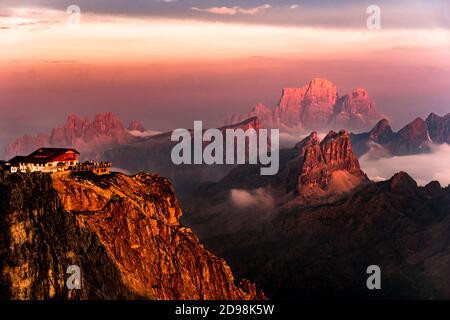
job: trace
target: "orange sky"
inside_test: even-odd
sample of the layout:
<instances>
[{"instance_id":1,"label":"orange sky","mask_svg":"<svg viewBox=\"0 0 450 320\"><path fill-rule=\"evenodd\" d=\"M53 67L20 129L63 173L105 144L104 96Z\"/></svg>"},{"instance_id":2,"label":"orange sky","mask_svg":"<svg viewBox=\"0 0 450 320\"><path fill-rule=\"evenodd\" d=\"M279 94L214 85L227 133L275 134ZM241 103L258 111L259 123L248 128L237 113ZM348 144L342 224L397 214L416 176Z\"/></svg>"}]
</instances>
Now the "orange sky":
<instances>
[{"instance_id":1,"label":"orange sky","mask_svg":"<svg viewBox=\"0 0 450 320\"><path fill-rule=\"evenodd\" d=\"M108 63L138 63L225 59L258 56L293 57L327 57L331 54L335 58L349 57L356 53L368 53L398 47L414 49L418 48L449 52L450 33L448 29L439 28L429 29L383 29L376 31L360 28L356 29L295 27L246 24L147 17L123 17L94 14L82 14L80 24L74 29L72 24L66 25L70 18L66 12L41 8L16 8L10 12L10 17L0 17L0 24L3 28L0 32L0 61L3 65L15 62L77 61L81 63L103 64Z\"/></svg>"},{"instance_id":2,"label":"orange sky","mask_svg":"<svg viewBox=\"0 0 450 320\"><path fill-rule=\"evenodd\" d=\"M217 124L230 113L246 111L259 101L273 107L283 86L302 86L310 77L326 77L335 82L341 95L357 86L365 86L376 99L381 110L399 122L408 116L425 114L430 109L442 112L450 109L450 96L445 89L450 83L450 30L440 26L383 28L376 31L360 27L293 26L199 19L82 13L80 25L76 28L67 27L68 14L64 11L40 7L10 7L5 15L0 13L0 108L4 116L1 121L0 143L18 134L43 131L62 122L68 113L77 113L90 116L97 112L114 111L127 121L135 118L142 119L149 129L166 130L174 126L186 126L203 116L207 123Z\"/></svg>"}]
</instances>

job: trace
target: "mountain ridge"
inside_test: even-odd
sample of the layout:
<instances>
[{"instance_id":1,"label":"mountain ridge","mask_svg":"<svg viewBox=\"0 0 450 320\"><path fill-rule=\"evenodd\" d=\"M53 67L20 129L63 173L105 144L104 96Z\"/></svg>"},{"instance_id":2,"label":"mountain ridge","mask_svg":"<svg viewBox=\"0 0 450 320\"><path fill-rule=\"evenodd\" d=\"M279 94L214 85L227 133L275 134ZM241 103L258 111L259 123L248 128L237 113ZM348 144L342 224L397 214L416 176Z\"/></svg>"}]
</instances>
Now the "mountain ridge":
<instances>
[{"instance_id":1,"label":"mountain ridge","mask_svg":"<svg viewBox=\"0 0 450 320\"><path fill-rule=\"evenodd\" d=\"M358 160L351 150L351 143L349 135L345 129L338 132L331 131L327 136L320 140L317 133L313 132L290 149L280 150L279 172L273 176L261 176L257 165L241 165L234 168L219 181L201 185L197 192L184 202L190 213L184 217L184 221L194 229L201 239L212 237L215 232L221 234L233 233L248 225L250 230L258 229L261 223L281 210L293 206L312 206L335 202L359 189L370 181L360 167ZM240 195L251 200L250 203L255 203L256 208L240 205Z\"/></svg>"},{"instance_id":2,"label":"mountain ridge","mask_svg":"<svg viewBox=\"0 0 450 320\"><path fill-rule=\"evenodd\" d=\"M35 136L27 135L21 136L5 147L4 153L7 158L11 158L16 155L23 155L28 154L41 147L73 147L78 149L89 157L95 158L99 151L112 147L127 144L136 138L125 128L121 120L111 112L97 114L91 122L88 117L82 118L75 114L68 115L65 124L52 129L50 134L42 133ZM139 122L131 121L129 128L139 131L145 130Z\"/></svg>"},{"instance_id":3,"label":"mountain ridge","mask_svg":"<svg viewBox=\"0 0 450 320\"><path fill-rule=\"evenodd\" d=\"M431 144L450 144L450 113L443 116L439 116L434 113L431 113L425 120L420 117L415 118L413 121L407 124L397 132L393 131L387 119L383 119L378 122L373 129L368 132L356 134L351 133L351 138L355 151L358 156L362 156L370 150L371 144L374 143L382 147L392 156L399 155L410 155L431 152Z\"/></svg>"},{"instance_id":4,"label":"mountain ridge","mask_svg":"<svg viewBox=\"0 0 450 320\"><path fill-rule=\"evenodd\" d=\"M357 88L350 93L343 96L339 97L336 86L330 80L319 78L313 78L309 83L301 87L295 88L283 88L281 96L277 105L273 110L259 103L248 113L241 115L235 114L225 119L225 124L232 124L243 120L246 118L257 116L265 127L277 127L281 129L298 129L307 131L320 130L333 130L339 128L345 128L349 130L364 130L375 124L377 121L383 117L378 111L374 102L369 96L367 90L361 88Z\"/></svg>"},{"instance_id":5,"label":"mountain ridge","mask_svg":"<svg viewBox=\"0 0 450 320\"><path fill-rule=\"evenodd\" d=\"M435 180L421 188L406 172L399 172L386 181L372 183L360 170L355 155L351 156L347 146L351 146L349 135L343 131L339 133L332 132L321 141L314 132L290 150L284 150L280 155L280 170L277 176L269 178L257 178L257 170L243 166L234 169L219 182L204 185L188 205L184 221L193 228L203 242L216 253L225 257L237 274L261 285L270 296L276 299L447 299L450 295L450 246L450 186L444 188ZM322 174L333 169L340 173L344 169L362 174L360 182L339 195L319 193L320 188L336 187L329 181L330 173ZM371 291L366 289L367 267L375 264L381 268L383 289ZM381 122L379 132L390 131ZM314 188L312 193L305 192L302 186ZM240 206L236 206L236 201L245 200ZM330 143L334 143L333 148L325 147ZM307 180L300 179L305 172ZM327 163L326 159L333 159L332 163Z\"/></svg>"},{"instance_id":6,"label":"mountain ridge","mask_svg":"<svg viewBox=\"0 0 450 320\"><path fill-rule=\"evenodd\" d=\"M400 172L387 181L367 183L354 192L335 202L309 206L290 206L267 219L253 222L260 223L258 228L243 228L227 234L218 232L201 238L211 250L226 258L239 276L247 278L266 288L267 294L276 299L427 299L448 299L450 295L449 233L450 227L450 187L443 188L435 181L422 188L406 173ZM379 265L382 275L382 290L366 290L367 275L366 270L369 265ZM194 231L202 228L193 226Z\"/></svg>"}]
</instances>

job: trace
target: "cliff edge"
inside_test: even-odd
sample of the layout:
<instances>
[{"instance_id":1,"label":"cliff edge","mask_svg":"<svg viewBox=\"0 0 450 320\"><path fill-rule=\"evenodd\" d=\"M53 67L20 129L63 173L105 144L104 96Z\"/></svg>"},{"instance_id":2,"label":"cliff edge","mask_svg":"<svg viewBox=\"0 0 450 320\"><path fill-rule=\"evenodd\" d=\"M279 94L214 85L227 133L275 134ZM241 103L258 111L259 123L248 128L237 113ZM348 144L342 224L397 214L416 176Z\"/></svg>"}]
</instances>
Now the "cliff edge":
<instances>
[{"instance_id":1,"label":"cliff edge","mask_svg":"<svg viewBox=\"0 0 450 320\"><path fill-rule=\"evenodd\" d=\"M178 220L182 213L172 187L168 180L157 175L143 173L133 176L114 174L106 176L63 174L48 175L35 173L20 175L11 175L0 184L1 198L0 231L0 299L254 299L264 297L257 294L255 286L246 280L237 285L226 262L204 249L190 229L183 227ZM69 276L66 272L70 265L77 265L81 271L81 290L67 289L66 282Z\"/></svg>"}]
</instances>

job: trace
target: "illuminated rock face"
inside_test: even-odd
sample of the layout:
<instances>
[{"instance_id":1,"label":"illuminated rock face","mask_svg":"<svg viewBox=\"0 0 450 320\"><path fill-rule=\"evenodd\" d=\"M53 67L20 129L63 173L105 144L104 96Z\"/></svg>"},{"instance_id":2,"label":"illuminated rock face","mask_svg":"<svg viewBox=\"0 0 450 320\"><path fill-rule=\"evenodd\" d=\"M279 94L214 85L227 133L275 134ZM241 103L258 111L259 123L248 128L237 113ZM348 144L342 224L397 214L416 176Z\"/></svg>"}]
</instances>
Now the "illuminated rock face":
<instances>
[{"instance_id":1,"label":"illuminated rock face","mask_svg":"<svg viewBox=\"0 0 450 320\"><path fill-rule=\"evenodd\" d=\"M131 121L128 127L129 132L130 131L134 131L145 132L145 129L141 122L137 121L138 120L134 120L132 121Z\"/></svg>"},{"instance_id":2,"label":"illuminated rock face","mask_svg":"<svg viewBox=\"0 0 450 320\"><path fill-rule=\"evenodd\" d=\"M227 258L237 276L250 278L263 288L271 299L287 299L450 299L450 232L450 187L442 187L436 180L421 188L407 173L399 172L390 179L380 182L369 182L361 170L351 149L349 136L346 131L330 132L322 141L315 132L300 142L291 150L283 150L280 157L280 170L277 176L263 180L252 167L237 167L218 183L205 185L192 202L188 223L208 247L218 254ZM379 265L383 274L383 289L377 292L366 289L367 267L374 264ZM236 190L244 193L254 201L244 208L236 206L232 192ZM371 134L380 138L389 137L389 127L385 121ZM274 205L270 207L261 202L261 194L273 200ZM406 273L411 281L404 281Z\"/></svg>"},{"instance_id":3,"label":"illuminated rock face","mask_svg":"<svg viewBox=\"0 0 450 320\"><path fill-rule=\"evenodd\" d=\"M290 166L291 170L288 176L291 181L295 176L297 180L296 191L301 195L307 197L315 197L324 196L331 193L336 194L341 194L349 191L363 183L368 181L367 177L360 168L358 160L352 150L350 138L346 129L339 132L330 131L321 142L315 132L294 146L297 151L297 157L291 160Z\"/></svg>"},{"instance_id":4,"label":"illuminated rock face","mask_svg":"<svg viewBox=\"0 0 450 320\"><path fill-rule=\"evenodd\" d=\"M40 134L36 136L31 136L27 135L20 137L6 147L5 152L5 157L10 158L16 155L26 155L41 147L74 147L81 151L84 156L92 158L99 152L108 148L126 144L132 141L134 138L124 126L121 120L112 113L106 113L104 114L97 114L92 122L86 118L82 118L73 114L68 116L65 124L56 128L52 129L51 134ZM132 127L136 129L138 125L137 123L131 123Z\"/></svg>"},{"instance_id":5,"label":"illuminated rock face","mask_svg":"<svg viewBox=\"0 0 450 320\"><path fill-rule=\"evenodd\" d=\"M433 142L438 143L446 143L450 144L450 113L442 117L432 113L427 117L426 121L428 128L430 136Z\"/></svg>"},{"instance_id":6,"label":"illuminated rock face","mask_svg":"<svg viewBox=\"0 0 450 320\"><path fill-rule=\"evenodd\" d=\"M360 156L368 152L374 144L384 149L387 156L409 155L432 152L431 143L437 144L450 143L450 114L443 116L439 116L431 112L425 121L421 118L417 118L403 127L399 132L393 132L389 124L388 120L384 119L378 122L374 128L368 132L357 134L351 134L351 138L354 148L355 153Z\"/></svg>"},{"instance_id":7,"label":"illuminated rock face","mask_svg":"<svg viewBox=\"0 0 450 320\"><path fill-rule=\"evenodd\" d=\"M225 120L225 125L231 125L238 124L248 119L256 118L267 127L273 127L273 112L269 108L259 102L249 113L243 114L235 114L231 116Z\"/></svg>"},{"instance_id":8,"label":"illuminated rock face","mask_svg":"<svg viewBox=\"0 0 450 320\"><path fill-rule=\"evenodd\" d=\"M374 102L369 96L367 91L362 88L357 88L351 93L340 98L335 107L335 113L331 120L333 128L348 128L349 130L360 131L367 129L374 125L377 121L381 119L382 115L378 112Z\"/></svg>"},{"instance_id":9,"label":"illuminated rock face","mask_svg":"<svg viewBox=\"0 0 450 320\"><path fill-rule=\"evenodd\" d=\"M325 129L333 116L334 108L337 98L337 91L336 86L329 81L324 79L313 79L304 91L305 93L299 107L300 111L300 118L299 120L304 127L309 130L316 130Z\"/></svg>"},{"instance_id":10,"label":"illuminated rock face","mask_svg":"<svg viewBox=\"0 0 450 320\"><path fill-rule=\"evenodd\" d=\"M184 227L178 222L182 213L169 180L156 175L142 173L134 176L115 174L100 177L88 175L55 175L33 174L9 176L1 185L1 207L0 288L0 298L7 299L248 299L258 298L254 285L245 280L235 286L233 276L226 262L204 249L190 229ZM66 286L66 281L69 276L66 271L71 264L81 267L81 290L69 290Z\"/></svg>"},{"instance_id":11,"label":"illuminated rock face","mask_svg":"<svg viewBox=\"0 0 450 320\"><path fill-rule=\"evenodd\" d=\"M255 116L259 118L264 127L279 127L283 129L302 129L306 131L316 130L319 131L327 131L331 129L340 129L345 128L348 130L358 131L368 129L383 117L378 111L373 100L369 96L368 92L362 88L358 88L349 94L339 97L336 86L330 81L325 79L315 78L310 81L307 85L295 88L284 88L278 104L273 111L271 109L259 104L249 113L241 115L233 115L226 120L227 124L237 123L247 118Z\"/></svg>"}]
</instances>

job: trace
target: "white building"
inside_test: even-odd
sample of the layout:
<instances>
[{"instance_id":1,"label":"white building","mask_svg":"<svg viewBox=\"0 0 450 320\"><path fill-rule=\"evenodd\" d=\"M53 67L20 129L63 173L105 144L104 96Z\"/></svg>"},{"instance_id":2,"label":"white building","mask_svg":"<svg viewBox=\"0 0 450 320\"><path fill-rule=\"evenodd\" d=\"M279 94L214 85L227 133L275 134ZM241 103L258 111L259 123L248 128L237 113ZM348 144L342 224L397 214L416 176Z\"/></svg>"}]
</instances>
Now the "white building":
<instances>
[{"instance_id":1,"label":"white building","mask_svg":"<svg viewBox=\"0 0 450 320\"><path fill-rule=\"evenodd\" d=\"M72 166L79 164L79 153L77 150L70 148L69 149L63 148L41 148L26 156L17 156L8 161L7 163L10 167L10 171L13 173L20 172L24 173L29 172L43 172L50 173L67 170Z\"/></svg>"}]
</instances>

